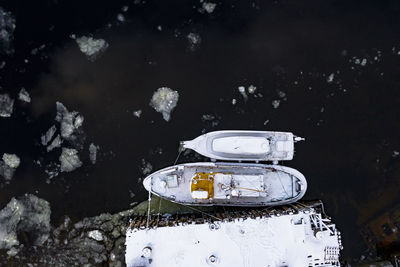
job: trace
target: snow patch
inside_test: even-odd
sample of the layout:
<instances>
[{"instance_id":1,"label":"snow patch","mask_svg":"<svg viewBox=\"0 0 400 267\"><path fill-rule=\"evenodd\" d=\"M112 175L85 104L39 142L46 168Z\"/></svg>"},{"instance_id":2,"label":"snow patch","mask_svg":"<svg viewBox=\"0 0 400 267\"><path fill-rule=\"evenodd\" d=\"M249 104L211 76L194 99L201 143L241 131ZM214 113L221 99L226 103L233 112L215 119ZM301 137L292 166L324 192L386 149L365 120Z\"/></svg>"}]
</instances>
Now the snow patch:
<instances>
[{"instance_id":1,"label":"snow patch","mask_svg":"<svg viewBox=\"0 0 400 267\"><path fill-rule=\"evenodd\" d=\"M7 249L11 253L7 253L11 256L18 253L17 246L19 245L18 234L21 232L27 233L35 246L40 246L44 244L49 237L50 227L50 206L48 202L35 196L35 195L28 194L18 198L12 198L10 202L0 212L0 249Z\"/></svg>"}]
</instances>

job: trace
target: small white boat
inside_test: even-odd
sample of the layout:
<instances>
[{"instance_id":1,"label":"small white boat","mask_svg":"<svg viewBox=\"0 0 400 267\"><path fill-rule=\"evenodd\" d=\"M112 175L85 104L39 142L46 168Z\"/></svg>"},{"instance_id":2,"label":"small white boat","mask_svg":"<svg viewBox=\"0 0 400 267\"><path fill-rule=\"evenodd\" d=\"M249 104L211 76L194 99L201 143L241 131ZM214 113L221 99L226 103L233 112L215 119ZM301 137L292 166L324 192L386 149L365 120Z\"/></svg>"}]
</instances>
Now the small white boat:
<instances>
[{"instance_id":1,"label":"small white boat","mask_svg":"<svg viewBox=\"0 0 400 267\"><path fill-rule=\"evenodd\" d=\"M269 161L292 160L294 153L294 142L296 142L304 139L293 135L293 133L287 132L263 131L230 130L216 131L204 134L190 141L184 141L180 143L183 148L191 149L202 155L210 158L214 160L256 161Z\"/></svg>"},{"instance_id":2,"label":"small white boat","mask_svg":"<svg viewBox=\"0 0 400 267\"><path fill-rule=\"evenodd\" d=\"M307 187L307 183L305 178L301 173L294 169L285 166L273 165L236 163L210 162L201 162L197 163L189 163L172 166L165 168L154 173L145 178L143 182L145 189L158 196L174 202L189 205L197 205L246 206L268 206L289 204L297 201L302 198L306 191Z\"/></svg>"}]
</instances>

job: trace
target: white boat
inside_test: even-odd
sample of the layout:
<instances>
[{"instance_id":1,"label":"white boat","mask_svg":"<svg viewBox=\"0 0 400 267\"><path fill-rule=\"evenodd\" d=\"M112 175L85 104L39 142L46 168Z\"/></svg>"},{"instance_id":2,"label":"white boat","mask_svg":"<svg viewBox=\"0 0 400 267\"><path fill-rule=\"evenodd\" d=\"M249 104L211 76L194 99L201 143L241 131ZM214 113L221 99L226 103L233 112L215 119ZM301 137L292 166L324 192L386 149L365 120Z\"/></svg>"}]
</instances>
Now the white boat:
<instances>
[{"instance_id":1,"label":"white boat","mask_svg":"<svg viewBox=\"0 0 400 267\"><path fill-rule=\"evenodd\" d=\"M295 136L290 132L260 131L234 130L225 130L223 131L215 131L204 134L190 141L184 141L180 143L183 148L191 149L202 155L210 158L214 160L256 161L269 161L292 160L294 153L294 142L305 139Z\"/></svg>"},{"instance_id":2,"label":"white boat","mask_svg":"<svg viewBox=\"0 0 400 267\"><path fill-rule=\"evenodd\" d=\"M145 189L158 196L177 203L189 205L197 205L246 206L265 206L282 205L295 202L302 198L306 191L307 187L307 183L305 178L301 173L294 169L285 166L273 165L236 163L210 162L201 162L197 163L189 163L172 166L165 168L154 173L145 178L143 182Z\"/></svg>"}]
</instances>

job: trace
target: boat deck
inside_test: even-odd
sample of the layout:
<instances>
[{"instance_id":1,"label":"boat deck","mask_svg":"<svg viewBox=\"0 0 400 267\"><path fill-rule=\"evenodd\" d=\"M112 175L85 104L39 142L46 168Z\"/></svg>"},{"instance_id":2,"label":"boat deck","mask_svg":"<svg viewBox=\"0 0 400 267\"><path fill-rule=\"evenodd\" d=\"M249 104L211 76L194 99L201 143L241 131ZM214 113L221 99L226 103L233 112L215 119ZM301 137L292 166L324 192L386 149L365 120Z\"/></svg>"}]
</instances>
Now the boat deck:
<instances>
[{"instance_id":1,"label":"boat deck","mask_svg":"<svg viewBox=\"0 0 400 267\"><path fill-rule=\"evenodd\" d=\"M290 201L300 194L300 190L299 179L292 174L270 168L254 167L251 166L247 167L230 165L224 166L189 166L174 168L168 170L157 172L151 176L151 186L153 193L176 202L185 204L204 205L273 205L278 205ZM209 193L197 199L193 199L193 191L200 189ZM192 182L193 177L199 177L202 175L203 180L194 185ZM235 184L234 190L229 190L229 196L225 195L231 181ZM208 183L204 182L205 174L209 174L211 179ZM177 180L177 183L167 181L169 178Z\"/></svg>"}]
</instances>

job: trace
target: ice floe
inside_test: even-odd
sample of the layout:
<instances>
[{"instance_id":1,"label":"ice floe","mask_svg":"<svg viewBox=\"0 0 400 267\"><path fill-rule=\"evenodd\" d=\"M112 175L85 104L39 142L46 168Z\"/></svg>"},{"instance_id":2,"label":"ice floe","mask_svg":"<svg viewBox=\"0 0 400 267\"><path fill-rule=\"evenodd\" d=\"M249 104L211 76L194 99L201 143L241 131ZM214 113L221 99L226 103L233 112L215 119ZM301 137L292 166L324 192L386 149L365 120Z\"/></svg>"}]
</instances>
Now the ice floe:
<instances>
[{"instance_id":1,"label":"ice floe","mask_svg":"<svg viewBox=\"0 0 400 267\"><path fill-rule=\"evenodd\" d=\"M250 94L254 94L256 91L257 87L253 85L250 85L248 88L248 93Z\"/></svg>"},{"instance_id":2,"label":"ice floe","mask_svg":"<svg viewBox=\"0 0 400 267\"><path fill-rule=\"evenodd\" d=\"M193 51L197 49L200 45L202 40L201 41L201 36L199 34L191 32L186 36L189 43L189 49Z\"/></svg>"},{"instance_id":3,"label":"ice floe","mask_svg":"<svg viewBox=\"0 0 400 267\"><path fill-rule=\"evenodd\" d=\"M125 22L125 20L126 20L124 15L120 13L117 15L117 20L121 22Z\"/></svg>"},{"instance_id":4,"label":"ice floe","mask_svg":"<svg viewBox=\"0 0 400 267\"><path fill-rule=\"evenodd\" d=\"M72 140L76 139L75 133L76 133L78 129L82 126L84 119L85 118L76 111L69 112L65 106L61 103L60 102L56 102L57 108L57 112L56 121L59 121L61 125L60 129L61 133L61 137L66 140Z\"/></svg>"},{"instance_id":5,"label":"ice floe","mask_svg":"<svg viewBox=\"0 0 400 267\"><path fill-rule=\"evenodd\" d=\"M245 102L248 100L248 97L246 93L246 88L243 86L239 86L238 89L239 93L242 95Z\"/></svg>"},{"instance_id":6,"label":"ice floe","mask_svg":"<svg viewBox=\"0 0 400 267\"><path fill-rule=\"evenodd\" d=\"M138 118L140 118L142 113L142 110L137 110L133 112L133 115Z\"/></svg>"},{"instance_id":7,"label":"ice floe","mask_svg":"<svg viewBox=\"0 0 400 267\"><path fill-rule=\"evenodd\" d=\"M8 94L0 94L0 117L10 117L12 114L13 110L14 100L11 98L10 98Z\"/></svg>"},{"instance_id":8,"label":"ice floe","mask_svg":"<svg viewBox=\"0 0 400 267\"><path fill-rule=\"evenodd\" d=\"M24 102L30 103L31 102L31 98L29 94L26 90L25 88L21 88L20 93L19 91L18 99Z\"/></svg>"},{"instance_id":9,"label":"ice floe","mask_svg":"<svg viewBox=\"0 0 400 267\"><path fill-rule=\"evenodd\" d=\"M97 160L97 151L99 150L99 146L97 146L92 143L89 146L89 157L92 164L95 164Z\"/></svg>"},{"instance_id":10,"label":"ice floe","mask_svg":"<svg viewBox=\"0 0 400 267\"><path fill-rule=\"evenodd\" d=\"M10 256L13 256L18 253L18 247L21 243L18 239L18 235L23 232L29 236L29 241L32 242L32 245L39 246L43 245L49 237L50 227L50 216L51 212L49 203L46 201L30 194L28 194L17 198L12 198L10 202L0 212L0 249L7 249Z\"/></svg>"},{"instance_id":11,"label":"ice floe","mask_svg":"<svg viewBox=\"0 0 400 267\"><path fill-rule=\"evenodd\" d=\"M2 8L0 6L0 54L5 53L3 54L12 55L14 52L13 45L12 43L14 38L13 36L16 25L15 26L16 21L11 12L6 11Z\"/></svg>"},{"instance_id":12,"label":"ice floe","mask_svg":"<svg viewBox=\"0 0 400 267\"><path fill-rule=\"evenodd\" d=\"M93 239L97 241L102 241L103 239L103 234L98 230L93 230L89 232L88 231L88 236Z\"/></svg>"},{"instance_id":13,"label":"ice floe","mask_svg":"<svg viewBox=\"0 0 400 267\"><path fill-rule=\"evenodd\" d=\"M48 152L52 151L55 148L60 147L63 141L62 140L60 136L61 135L57 135L50 144L51 145L48 145L46 149L47 149Z\"/></svg>"},{"instance_id":14,"label":"ice floe","mask_svg":"<svg viewBox=\"0 0 400 267\"><path fill-rule=\"evenodd\" d=\"M21 161L20 162L20 158L17 155L4 153L2 157L2 160L0 160L0 176L4 176L6 183L9 183L14 175L14 174L16 170L19 166Z\"/></svg>"},{"instance_id":15,"label":"ice floe","mask_svg":"<svg viewBox=\"0 0 400 267\"><path fill-rule=\"evenodd\" d=\"M61 172L70 172L82 166L82 163L79 158L78 152L76 149L66 148L62 147L62 152L59 158L61 164L60 168Z\"/></svg>"},{"instance_id":16,"label":"ice floe","mask_svg":"<svg viewBox=\"0 0 400 267\"><path fill-rule=\"evenodd\" d=\"M47 132L43 135L42 134L41 141L42 145L45 146L50 142L54 135L57 129L55 125L54 125L50 127Z\"/></svg>"},{"instance_id":17,"label":"ice floe","mask_svg":"<svg viewBox=\"0 0 400 267\"><path fill-rule=\"evenodd\" d=\"M277 109L280 105L281 100L273 100L272 103L273 108Z\"/></svg>"},{"instance_id":18,"label":"ice floe","mask_svg":"<svg viewBox=\"0 0 400 267\"><path fill-rule=\"evenodd\" d=\"M93 61L97 59L108 47L109 46L107 42L103 39L95 39L91 37L83 36L78 38L77 37L76 41L78 45L81 52L85 54L88 58L89 60Z\"/></svg>"},{"instance_id":19,"label":"ice floe","mask_svg":"<svg viewBox=\"0 0 400 267\"><path fill-rule=\"evenodd\" d=\"M217 5L217 4L210 2L203 2L202 7L206 12L210 14L211 13L214 11Z\"/></svg>"},{"instance_id":20,"label":"ice floe","mask_svg":"<svg viewBox=\"0 0 400 267\"><path fill-rule=\"evenodd\" d=\"M333 82L335 75L336 74L332 73L328 76L327 81L329 83Z\"/></svg>"},{"instance_id":21,"label":"ice floe","mask_svg":"<svg viewBox=\"0 0 400 267\"><path fill-rule=\"evenodd\" d=\"M148 162L144 159L142 159L141 164L141 165L140 169L143 175L147 175L151 173L153 169L153 167L150 162Z\"/></svg>"},{"instance_id":22,"label":"ice floe","mask_svg":"<svg viewBox=\"0 0 400 267\"><path fill-rule=\"evenodd\" d=\"M171 113L176 106L179 99L179 93L167 87L161 87L155 91L150 102L150 106L154 108L157 112L162 113L163 117L165 121L169 121L171 117Z\"/></svg>"}]
</instances>

